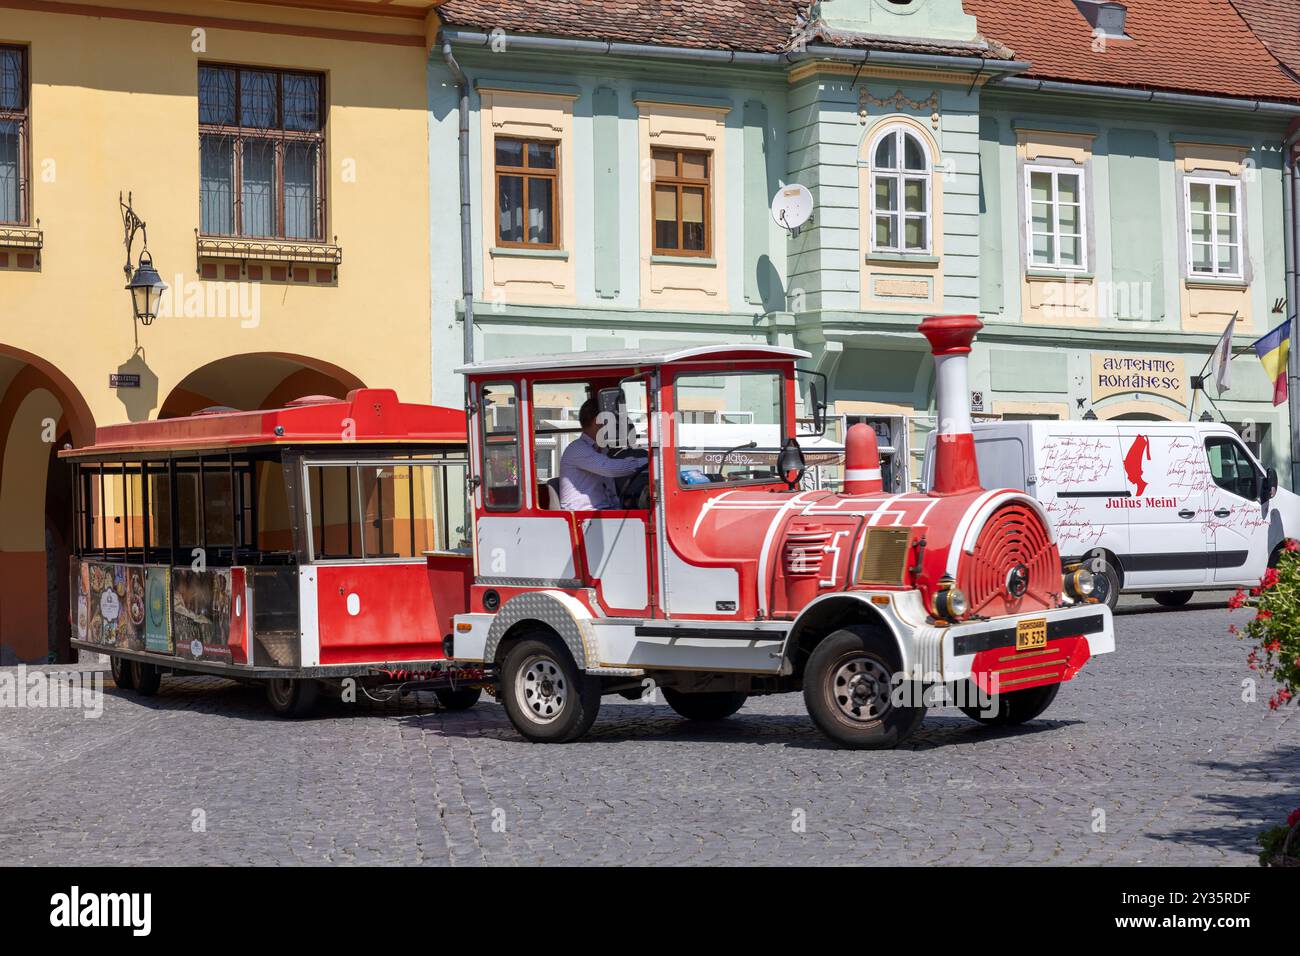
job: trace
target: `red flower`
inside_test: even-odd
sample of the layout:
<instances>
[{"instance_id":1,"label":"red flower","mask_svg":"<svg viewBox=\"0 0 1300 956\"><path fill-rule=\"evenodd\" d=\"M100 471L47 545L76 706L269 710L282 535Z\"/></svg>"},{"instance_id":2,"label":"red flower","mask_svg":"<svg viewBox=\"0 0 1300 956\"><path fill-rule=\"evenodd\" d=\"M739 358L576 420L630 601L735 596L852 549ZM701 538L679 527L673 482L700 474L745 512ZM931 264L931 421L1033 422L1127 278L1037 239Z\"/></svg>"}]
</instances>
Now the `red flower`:
<instances>
[{"instance_id":1,"label":"red flower","mask_svg":"<svg viewBox=\"0 0 1300 956\"><path fill-rule=\"evenodd\" d=\"M1240 587L1233 596L1228 600L1228 607L1231 609L1238 609L1244 605L1246 601L1246 594Z\"/></svg>"},{"instance_id":2,"label":"red flower","mask_svg":"<svg viewBox=\"0 0 1300 956\"><path fill-rule=\"evenodd\" d=\"M1279 579L1279 573L1276 568L1268 568L1265 573L1260 585L1261 589L1267 589L1272 587L1278 583Z\"/></svg>"},{"instance_id":3,"label":"red flower","mask_svg":"<svg viewBox=\"0 0 1300 956\"><path fill-rule=\"evenodd\" d=\"M1287 825L1293 827L1300 823L1300 807L1296 807L1287 817Z\"/></svg>"},{"instance_id":4,"label":"red flower","mask_svg":"<svg viewBox=\"0 0 1300 956\"><path fill-rule=\"evenodd\" d=\"M1295 539L1287 539L1284 544L1284 549L1289 552L1300 551L1300 542Z\"/></svg>"},{"instance_id":5,"label":"red flower","mask_svg":"<svg viewBox=\"0 0 1300 956\"><path fill-rule=\"evenodd\" d=\"M1255 620L1267 620L1273 617L1273 612L1266 610L1258 610Z\"/></svg>"}]
</instances>

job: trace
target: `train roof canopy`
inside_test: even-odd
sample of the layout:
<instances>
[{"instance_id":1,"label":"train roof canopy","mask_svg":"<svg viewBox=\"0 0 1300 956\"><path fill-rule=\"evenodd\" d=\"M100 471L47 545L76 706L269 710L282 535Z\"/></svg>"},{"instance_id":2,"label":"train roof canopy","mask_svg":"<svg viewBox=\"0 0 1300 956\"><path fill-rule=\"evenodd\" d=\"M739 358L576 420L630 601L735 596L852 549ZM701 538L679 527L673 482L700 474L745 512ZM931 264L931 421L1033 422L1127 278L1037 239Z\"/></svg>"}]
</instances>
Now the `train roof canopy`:
<instances>
[{"instance_id":1,"label":"train roof canopy","mask_svg":"<svg viewBox=\"0 0 1300 956\"><path fill-rule=\"evenodd\" d=\"M765 345L743 344L716 344L696 346L654 349L619 349L570 353L558 353L493 359L459 367L456 371L464 374L480 376L496 373L510 373L530 371L581 370L608 368L651 367L680 362L743 361L808 358L810 353L797 349Z\"/></svg>"},{"instance_id":2,"label":"train roof canopy","mask_svg":"<svg viewBox=\"0 0 1300 956\"><path fill-rule=\"evenodd\" d=\"M59 452L65 458L92 458L105 455L139 454L305 444L390 444L463 445L467 442L465 416L462 409L400 402L392 389L355 389L344 399L317 397L298 400L283 408L251 411L212 410L185 417L99 426L94 445Z\"/></svg>"}]
</instances>

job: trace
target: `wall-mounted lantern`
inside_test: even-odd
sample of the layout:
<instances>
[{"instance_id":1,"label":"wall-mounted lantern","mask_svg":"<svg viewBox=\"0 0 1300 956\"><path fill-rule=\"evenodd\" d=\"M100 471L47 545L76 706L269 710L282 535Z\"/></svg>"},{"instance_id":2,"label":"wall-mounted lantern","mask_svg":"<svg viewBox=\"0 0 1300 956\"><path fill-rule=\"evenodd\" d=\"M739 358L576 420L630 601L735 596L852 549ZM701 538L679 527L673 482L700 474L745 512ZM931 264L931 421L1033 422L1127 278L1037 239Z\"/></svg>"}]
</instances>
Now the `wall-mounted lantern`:
<instances>
[{"instance_id":1,"label":"wall-mounted lantern","mask_svg":"<svg viewBox=\"0 0 1300 956\"><path fill-rule=\"evenodd\" d=\"M145 222L136 215L131 204L131 193L124 200L119 196L124 228L124 242L126 249L126 260L124 271L127 281L126 288L131 296L134 319L147 327L157 317L162 294L168 288L154 266L147 244L147 230ZM143 243L141 252L133 273L131 258L133 242L137 231L141 233Z\"/></svg>"}]
</instances>

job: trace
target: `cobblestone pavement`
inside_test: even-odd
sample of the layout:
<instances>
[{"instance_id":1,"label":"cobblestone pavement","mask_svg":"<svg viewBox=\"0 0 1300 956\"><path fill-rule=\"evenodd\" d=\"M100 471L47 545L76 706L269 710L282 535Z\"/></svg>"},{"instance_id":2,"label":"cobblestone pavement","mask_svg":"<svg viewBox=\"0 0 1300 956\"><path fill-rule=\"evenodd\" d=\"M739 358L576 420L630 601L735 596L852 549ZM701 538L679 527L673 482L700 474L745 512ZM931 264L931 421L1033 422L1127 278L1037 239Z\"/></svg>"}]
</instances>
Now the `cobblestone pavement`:
<instances>
[{"instance_id":1,"label":"cobblestone pavement","mask_svg":"<svg viewBox=\"0 0 1300 956\"><path fill-rule=\"evenodd\" d=\"M894 752L854 753L831 748L811 726L797 694L756 700L726 722L704 726L681 721L668 708L607 698L591 735L568 746L529 745L515 735L499 705L487 699L466 713L439 713L429 701L365 708L330 702L314 720L284 721L271 716L258 689L209 678L165 679L161 694L148 700L109 687L102 718L86 720L76 709L0 710L0 864L213 863L531 864L535 863L758 864L1254 864L1254 835L1300 803L1300 713L1269 712L1263 687L1255 704L1242 701L1246 648L1225 634L1231 614L1207 600L1170 613L1139 605L1117 616L1119 652L1091 662L1042 718L1014 731L987 731L951 709L932 711L913 740Z\"/></svg>"}]
</instances>

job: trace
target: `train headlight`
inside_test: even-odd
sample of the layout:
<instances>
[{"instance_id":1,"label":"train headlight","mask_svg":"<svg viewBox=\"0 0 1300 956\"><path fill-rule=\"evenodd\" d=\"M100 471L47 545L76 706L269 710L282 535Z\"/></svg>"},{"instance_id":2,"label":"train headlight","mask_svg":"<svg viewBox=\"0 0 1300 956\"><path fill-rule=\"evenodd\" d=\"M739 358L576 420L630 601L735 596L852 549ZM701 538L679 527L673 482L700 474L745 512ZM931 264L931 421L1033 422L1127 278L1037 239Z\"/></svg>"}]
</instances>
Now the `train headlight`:
<instances>
[{"instance_id":1,"label":"train headlight","mask_svg":"<svg viewBox=\"0 0 1300 956\"><path fill-rule=\"evenodd\" d=\"M1096 588L1095 579L1091 571L1085 568L1077 568L1066 572L1063 582L1065 591L1073 600L1084 600L1093 594Z\"/></svg>"},{"instance_id":2,"label":"train headlight","mask_svg":"<svg viewBox=\"0 0 1300 956\"><path fill-rule=\"evenodd\" d=\"M951 579L945 577L940 583L940 588L935 594L932 601L935 617L951 621L957 621L966 615L970 608L965 594Z\"/></svg>"}]
</instances>

